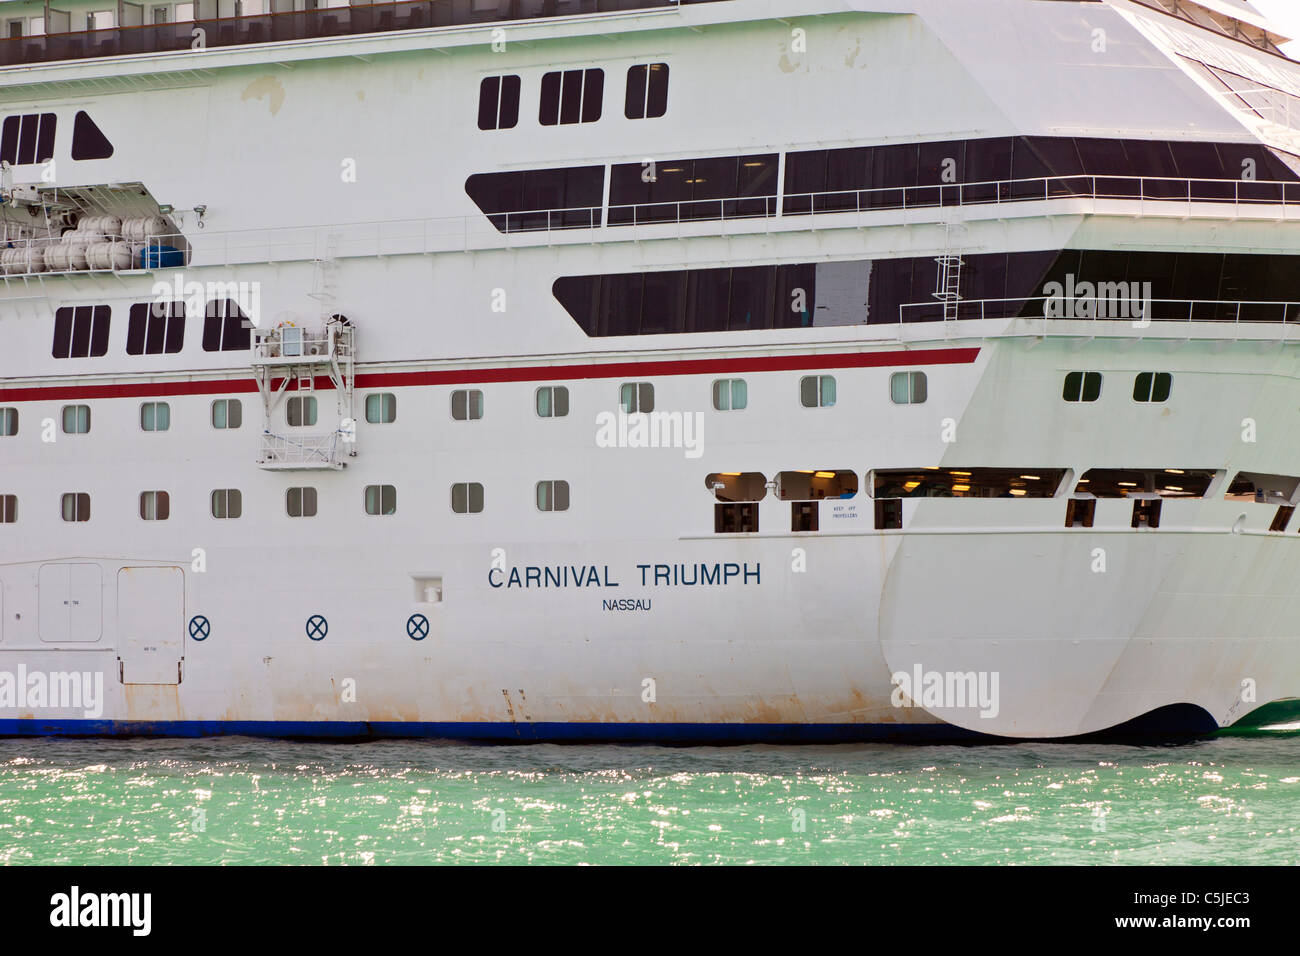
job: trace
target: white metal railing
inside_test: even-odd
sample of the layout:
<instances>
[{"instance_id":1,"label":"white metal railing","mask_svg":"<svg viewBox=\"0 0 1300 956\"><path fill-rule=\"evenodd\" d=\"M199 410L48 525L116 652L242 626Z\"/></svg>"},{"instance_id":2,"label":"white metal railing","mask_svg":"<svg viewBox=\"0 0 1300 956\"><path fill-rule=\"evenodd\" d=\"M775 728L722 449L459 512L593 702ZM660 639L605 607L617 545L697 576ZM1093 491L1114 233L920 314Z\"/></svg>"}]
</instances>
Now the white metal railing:
<instances>
[{"instance_id":1,"label":"white metal railing","mask_svg":"<svg viewBox=\"0 0 1300 956\"><path fill-rule=\"evenodd\" d=\"M664 226L681 227L721 221L734 231L771 231L775 222L794 229L830 227L826 215L837 225L853 228L861 223L850 214L1023 204L1027 202L1055 200L1136 202L1137 213L1220 219L1248 217L1286 221L1300 218L1300 182L1197 179L1132 176L1073 175L1024 179L788 194L783 197L738 197L730 199L612 205L604 224L599 206L418 219L391 219L327 225L278 227L151 237L124 267L50 269L46 263L48 247L62 243L59 238L11 240L5 252L12 252L9 263L0 262L0 279L81 272L120 272L182 265L200 267L339 258L421 254L595 241L598 233L608 241L639 238L638 229L650 229L659 237Z\"/></svg>"},{"instance_id":2,"label":"white metal railing","mask_svg":"<svg viewBox=\"0 0 1300 956\"><path fill-rule=\"evenodd\" d=\"M261 445L258 464L268 467L303 468L342 468L342 448L344 436L342 431L337 430L331 433L291 437L264 432L261 437Z\"/></svg>"},{"instance_id":3,"label":"white metal railing","mask_svg":"<svg viewBox=\"0 0 1300 956\"><path fill-rule=\"evenodd\" d=\"M1197 323L1224 323L1238 327L1238 338L1290 339L1289 328L1300 326L1300 302L1229 300L1148 299L1125 292L1113 295L1091 296L1042 295L1022 298L968 299L949 304L937 301L899 304L898 329L920 323L942 323L945 330L960 320L1017 320L1017 330L1005 334L1021 334L1078 336L1078 329L1057 324L1072 321L1090 323L1096 327L1088 335L1131 335L1133 330L1187 326ZM1249 332L1239 329L1242 325L1253 326ZM1281 331L1263 335L1269 328Z\"/></svg>"}]
</instances>

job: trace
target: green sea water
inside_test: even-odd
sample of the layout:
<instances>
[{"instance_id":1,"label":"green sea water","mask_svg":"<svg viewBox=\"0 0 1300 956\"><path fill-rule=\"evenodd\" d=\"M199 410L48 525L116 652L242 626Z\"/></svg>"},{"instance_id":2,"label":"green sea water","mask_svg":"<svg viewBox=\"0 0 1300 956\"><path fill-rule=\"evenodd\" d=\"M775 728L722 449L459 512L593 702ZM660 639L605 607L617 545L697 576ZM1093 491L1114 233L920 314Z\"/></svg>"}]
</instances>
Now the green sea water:
<instances>
[{"instance_id":1,"label":"green sea water","mask_svg":"<svg viewBox=\"0 0 1300 956\"><path fill-rule=\"evenodd\" d=\"M348 864L504 863L605 864L1300 864L1300 727L1242 737L1220 737L1178 746L1028 744L991 746L863 746L687 748L639 746L470 746L421 741L321 744L226 738L202 740L0 740L0 861L10 864Z\"/></svg>"}]
</instances>

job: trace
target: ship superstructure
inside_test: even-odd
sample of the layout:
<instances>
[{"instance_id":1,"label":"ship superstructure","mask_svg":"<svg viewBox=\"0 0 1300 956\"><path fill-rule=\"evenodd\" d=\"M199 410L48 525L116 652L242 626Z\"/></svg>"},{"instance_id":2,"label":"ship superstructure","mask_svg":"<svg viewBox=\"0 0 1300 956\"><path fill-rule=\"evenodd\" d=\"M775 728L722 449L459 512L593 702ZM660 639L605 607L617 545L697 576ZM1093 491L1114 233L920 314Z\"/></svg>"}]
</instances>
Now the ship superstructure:
<instances>
[{"instance_id":1,"label":"ship superstructure","mask_svg":"<svg viewBox=\"0 0 1300 956\"><path fill-rule=\"evenodd\" d=\"M0 731L7 733L248 733L330 737L426 735L484 739L810 740L1065 737L1143 726L1203 733L1299 695L1300 454L1289 440L1299 405L1300 67L1279 52L1277 28L1238 0L702 0L431 0L389 4L7 4L0 50Z\"/></svg>"}]
</instances>

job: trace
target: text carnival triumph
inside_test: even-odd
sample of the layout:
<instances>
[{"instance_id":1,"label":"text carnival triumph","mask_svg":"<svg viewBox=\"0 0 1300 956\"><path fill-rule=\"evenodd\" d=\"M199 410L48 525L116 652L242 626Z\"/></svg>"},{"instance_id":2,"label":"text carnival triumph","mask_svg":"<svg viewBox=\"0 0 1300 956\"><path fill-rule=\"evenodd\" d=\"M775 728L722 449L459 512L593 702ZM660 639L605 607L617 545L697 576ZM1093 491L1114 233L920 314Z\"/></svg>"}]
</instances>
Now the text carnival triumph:
<instances>
[{"instance_id":1,"label":"text carnival triumph","mask_svg":"<svg viewBox=\"0 0 1300 956\"><path fill-rule=\"evenodd\" d=\"M614 588L622 586L620 582L613 579L608 565L515 566L507 568L495 564L488 572L488 583L493 588ZM753 568L747 563L637 564L640 587L714 586L734 584L760 584L761 563L756 562Z\"/></svg>"}]
</instances>

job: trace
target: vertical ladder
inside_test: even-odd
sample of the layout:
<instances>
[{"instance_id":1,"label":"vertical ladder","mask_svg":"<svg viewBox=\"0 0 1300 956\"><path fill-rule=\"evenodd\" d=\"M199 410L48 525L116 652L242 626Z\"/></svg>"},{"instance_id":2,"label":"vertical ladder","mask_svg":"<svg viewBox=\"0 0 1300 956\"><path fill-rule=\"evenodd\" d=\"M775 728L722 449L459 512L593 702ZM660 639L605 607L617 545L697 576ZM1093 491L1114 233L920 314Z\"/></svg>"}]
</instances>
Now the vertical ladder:
<instances>
[{"instance_id":1,"label":"vertical ladder","mask_svg":"<svg viewBox=\"0 0 1300 956\"><path fill-rule=\"evenodd\" d=\"M315 274L311 296L320 302L321 327L335 311L335 302L337 290L337 250L339 237L337 233L330 233L327 237L324 251L321 256L315 259Z\"/></svg>"},{"instance_id":2,"label":"vertical ladder","mask_svg":"<svg viewBox=\"0 0 1300 956\"><path fill-rule=\"evenodd\" d=\"M961 272L964 261L959 255L952 254L953 223L945 225L945 253L934 260L938 265L936 288L931 295L943 305L943 318L946 322L958 318L958 304L962 299L960 290Z\"/></svg>"}]
</instances>

